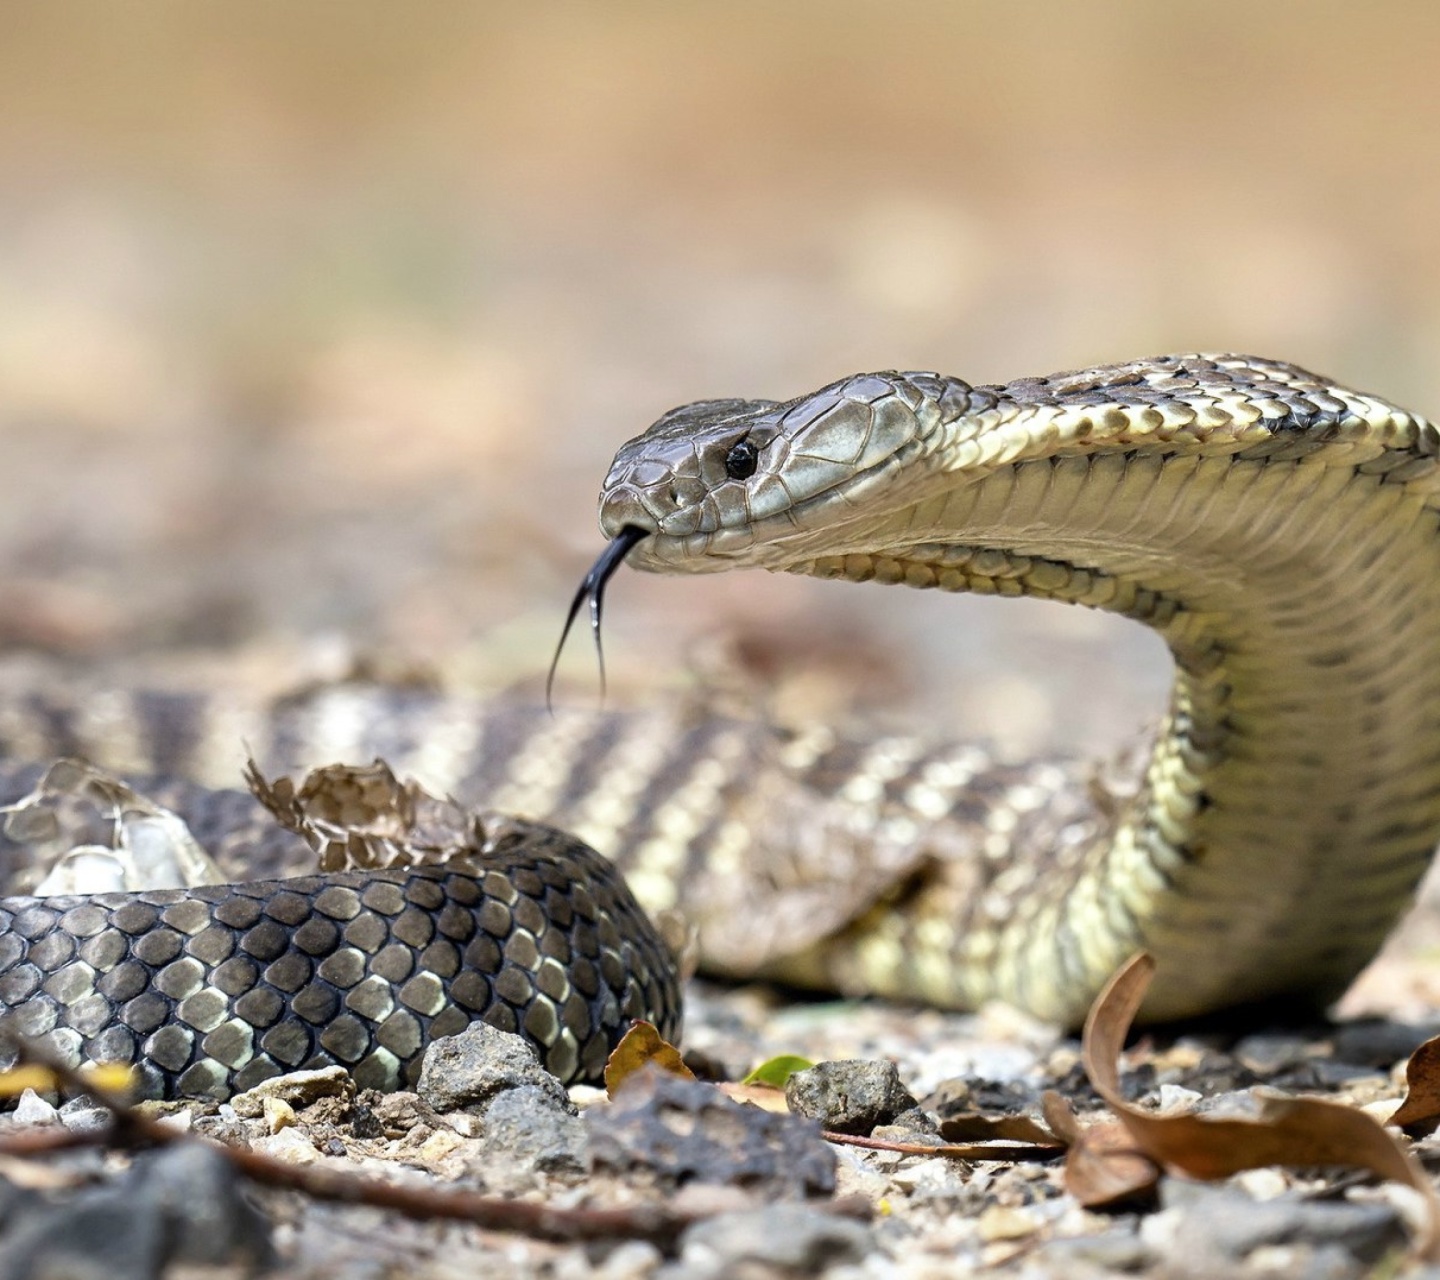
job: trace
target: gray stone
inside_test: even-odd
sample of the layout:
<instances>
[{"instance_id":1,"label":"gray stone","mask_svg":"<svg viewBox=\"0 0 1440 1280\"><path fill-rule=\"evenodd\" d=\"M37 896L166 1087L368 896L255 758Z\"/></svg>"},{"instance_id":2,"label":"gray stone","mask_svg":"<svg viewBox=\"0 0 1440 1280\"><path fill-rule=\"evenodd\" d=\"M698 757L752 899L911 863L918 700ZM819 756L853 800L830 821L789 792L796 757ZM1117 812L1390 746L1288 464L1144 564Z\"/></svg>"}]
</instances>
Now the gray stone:
<instances>
[{"instance_id":1,"label":"gray stone","mask_svg":"<svg viewBox=\"0 0 1440 1280\"><path fill-rule=\"evenodd\" d=\"M702 1221L687 1229L681 1237L681 1257L678 1266L661 1272L661 1277L684 1274L685 1280L704 1280L744 1273L757 1265L772 1268L785 1275L818 1275L827 1267L861 1261L875 1246L870 1230L864 1223L796 1205L781 1204L754 1210L721 1214Z\"/></svg>"},{"instance_id":2,"label":"gray stone","mask_svg":"<svg viewBox=\"0 0 1440 1280\"><path fill-rule=\"evenodd\" d=\"M267 1223L242 1192L244 1185L234 1166L222 1153L201 1142L180 1142L161 1150L141 1167L142 1197L160 1210L167 1227L167 1262L213 1265L241 1262L259 1266L268 1262L272 1256Z\"/></svg>"},{"instance_id":3,"label":"gray stone","mask_svg":"<svg viewBox=\"0 0 1440 1280\"><path fill-rule=\"evenodd\" d=\"M0 1240L0 1280L38 1280L64 1276L68 1280L154 1280L164 1265L165 1224L158 1207L119 1187L106 1187L24 1215Z\"/></svg>"},{"instance_id":4,"label":"gray stone","mask_svg":"<svg viewBox=\"0 0 1440 1280\"><path fill-rule=\"evenodd\" d=\"M199 1142L181 1142L139 1160L123 1178L101 1187L61 1196L29 1197L4 1215L4 1232L0 1239L0 1280L27 1280L64 1276L81 1280L149 1280L172 1264L211 1265L237 1264L252 1271L274 1260L266 1222L244 1197L234 1168L221 1153Z\"/></svg>"},{"instance_id":5,"label":"gray stone","mask_svg":"<svg viewBox=\"0 0 1440 1280\"><path fill-rule=\"evenodd\" d=\"M737 1104L711 1085L647 1068L628 1079L611 1105L588 1108L583 1118L589 1134L590 1165L627 1175L644 1174L662 1183L680 1186L694 1183L741 1187L779 1199L832 1194L837 1183L835 1150L822 1139L813 1120Z\"/></svg>"},{"instance_id":6,"label":"gray stone","mask_svg":"<svg viewBox=\"0 0 1440 1280\"><path fill-rule=\"evenodd\" d=\"M1133 1232L1113 1227L1097 1234L1056 1240L1043 1245L1037 1252L1036 1259L1041 1264L1041 1273L1062 1276L1074 1275L1085 1265L1111 1273L1138 1273L1153 1263L1155 1256L1153 1247Z\"/></svg>"},{"instance_id":7,"label":"gray stone","mask_svg":"<svg viewBox=\"0 0 1440 1280\"><path fill-rule=\"evenodd\" d=\"M473 1023L459 1034L435 1040L425 1052L417 1088L421 1100L440 1113L466 1108L484 1110L500 1093L530 1086L550 1095L562 1109L575 1113L563 1085L543 1068L531 1043L516 1035L498 1030L482 1022Z\"/></svg>"},{"instance_id":8,"label":"gray stone","mask_svg":"<svg viewBox=\"0 0 1440 1280\"><path fill-rule=\"evenodd\" d=\"M486 1152L485 1172L489 1180L496 1169L507 1168L513 1173L585 1174L586 1127L571 1111L557 1104L551 1092L532 1084L505 1091L494 1098L483 1116L483 1132L479 1135Z\"/></svg>"},{"instance_id":9,"label":"gray stone","mask_svg":"<svg viewBox=\"0 0 1440 1280\"><path fill-rule=\"evenodd\" d=\"M1440 1024L1410 1024L1381 1019L1363 1019L1341 1025L1332 1034L1333 1055L1337 1060L1370 1066L1387 1068L1406 1059L1426 1040L1440 1033Z\"/></svg>"},{"instance_id":10,"label":"gray stone","mask_svg":"<svg viewBox=\"0 0 1440 1280\"><path fill-rule=\"evenodd\" d=\"M1237 1190L1167 1178L1161 1188L1163 1209L1179 1216L1164 1253L1178 1275L1224 1274L1258 1247L1300 1245L1328 1255L1332 1248L1340 1249L1357 1262L1368 1264L1405 1245L1405 1233L1397 1212L1388 1206L1304 1200L1290 1193L1260 1202Z\"/></svg>"},{"instance_id":11,"label":"gray stone","mask_svg":"<svg viewBox=\"0 0 1440 1280\"><path fill-rule=\"evenodd\" d=\"M20 1187L6 1178L0 1177L0 1232L7 1231L22 1221L29 1214L39 1208L43 1208L45 1203L41 1195L33 1189ZM4 1247L0 1247L1 1254Z\"/></svg>"},{"instance_id":12,"label":"gray stone","mask_svg":"<svg viewBox=\"0 0 1440 1280\"><path fill-rule=\"evenodd\" d=\"M110 1110L91 1099L81 1096L70 1100L63 1104L59 1111L59 1117L63 1125L73 1133L97 1133L106 1129L113 1123Z\"/></svg>"},{"instance_id":13,"label":"gray stone","mask_svg":"<svg viewBox=\"0 0 1440 1280\"><path fill-rule=\"evenodd\" d=\"M889 1124L877 1125L871 1132L871 1136L891 1141L915 1143L925 1145L943 1145L947 1140L941 1135L938 1123L933 1115L922 1107L916 1106L902 1112Z\"/></svg>"},{"instance_id":14,"label":"gray stone","mask_svg":"<svg viewBox=\"0 0 1440 1280\"><path fill-rule=\"evenodd\" d=\"M1310 1039L1302 1036L1276 1033L1257 1033L1246 1036L1237 1043L1231 1051L1232 1056L1246 1068L1262 1078L1268 1078L1281 1072L1307 1063L1316 1056L1316 1044Z\"/></svg>"},{"instance_id":15,"label":"gray stone","mask_svg":"<svg viewBox=\"0 0 1440 1280\"><path fill-rule=\"evenodd\" d=\"M818 1121L822 1129L853 1135L869 1135L877 1125L893 1123L897 1117L917 1106L916 1100L902 1084L895 1063L886 1061L843 1060L824 1062L792 1075L786 1085L786 1098L792 1112Z\"/></svg>"}]
</instances>

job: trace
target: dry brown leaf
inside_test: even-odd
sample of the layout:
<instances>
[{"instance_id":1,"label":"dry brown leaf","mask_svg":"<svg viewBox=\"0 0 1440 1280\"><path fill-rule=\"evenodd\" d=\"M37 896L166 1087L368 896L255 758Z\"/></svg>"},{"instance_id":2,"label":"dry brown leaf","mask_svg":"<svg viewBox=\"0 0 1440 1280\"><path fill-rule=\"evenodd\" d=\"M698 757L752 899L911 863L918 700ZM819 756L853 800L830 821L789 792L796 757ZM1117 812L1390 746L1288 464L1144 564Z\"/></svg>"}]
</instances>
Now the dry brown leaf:
<instances>
[{"instance_id":1,"label":"dry brown leaf","mask_svg":"<svg viewBox=\"0 0 1440 1280\"><path fill-rule=\"evenodd\" d=\"M605 1066L604 1079L608 1096L613 1098L626 1080L646 1066L651 1066L668 1073L694 1081L695 1075L685 1064L678 1049L663 1039L656 1028L648 1022L637 1020L630 1027L612 1052Z\"/></svg>"},{"instance_id":2,"label":"dry brown leaf","mask_svg":"<svg viewBox=\"0 0 1440 1280\"><path fill-rule=\"evenodd\" d=\"M1156 1162L1136 1148L1135 1140L1118 1120L1082 1126L1064 1098L1052 1090L1043 1094L1042 1105L1047 1124L1067 1145L1065 1179L1065 1188L1086 1208L1110 1208L1153 1200L1162 1170Z\"/></svg>"},{"instance_id":3,"label":"dry brown leaf","mask_svg":"<svg viewBox=\"0 0 1440 1280\"><path fill-rule=\"evenodd\" d=\"M1440 1036L1424 1041L1412 1054L1406 1067L1407 1093L1399 1107L1389 1118L1388 1123L1407 1128L1425 1126L1428 1132L1440 1119Z\"/></svg>"},{"instance_id":4,"label":"dry brown leaf","mask_svg":"<svg viewBox=\"0 0 1440 1280\"><path fill-rule=\"evenodd\" d=\"M983 1142L1008 1141L1055 1146L1058 1135L1029 1116L1022 1114L1010 1114L990 1116L979 1113L967 1112L946 1117L939 1124L939 1134L949 1142Z\"/></svg>"},{"instance_id":5,"label":"dry brown leaf","mask_svg":"<svg viewBox=\"0 0 1440 1280\"><path fill-rule=\"evenodd\" d=\"M761 1083L749 1083L743 1082L724 1082L717 1085L721 1092L736 1102L748 1103L777 1114L790 1112L784 1089Z\"/></svg>"},{"instance_id":6,"label":"dry brown leaf","mask_svg":"<svg viewBox=\"0 0 1440 1280\"><path fill-rule=\"evenodd\" d=\"M1425 1257L1440 1257L1440 1201L1416 1159L1372 1117L1348 1105L1314 1098L1266 1098L1257 1120L1214 1118L1192 1115L1158 1116L1128 1104L1120 1094L1118 1060L1126 1037L1155 971L1155 962L1147 953L1138 953L1112 977L1091 1008L1082 1037L1082 1061L1094 1088L1113 1110L1139 1150L1161 1164L1201 1179L1221 1178L1248 1169L1276 1165L1294 1166L1337 1165L1362 1168L1417 1189L1424 1201L1425 1220L1415 1243Z\"/></svg>"}]
</instances>

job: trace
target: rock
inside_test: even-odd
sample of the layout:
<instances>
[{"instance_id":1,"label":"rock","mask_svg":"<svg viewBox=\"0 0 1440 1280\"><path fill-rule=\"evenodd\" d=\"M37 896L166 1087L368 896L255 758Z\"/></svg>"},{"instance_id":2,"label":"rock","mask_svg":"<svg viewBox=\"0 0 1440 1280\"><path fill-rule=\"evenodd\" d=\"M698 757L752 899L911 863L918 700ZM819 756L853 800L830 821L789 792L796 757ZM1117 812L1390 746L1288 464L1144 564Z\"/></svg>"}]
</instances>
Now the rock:
<instances>
[{"instance_id":1,"label":"rock","mask_svg":"<svg viewBox=\"0 0 1440 1280\"><path fill-rule=\"evenodd\" d=\"M6 1231L38 1208L44 1208L45 1201L38 1191L28 1187L23 1187L0 1175L0 1232ZM0 1258L4 1252L3 1245L0 1245Z\"/></svg>"},{"instance_id":2,"label":"rock","mask_svg":"<svg viewBox=\"0 0 1440 1280\"><path fill-rule=\"evenodd\" d=\"M585 1267L594 1280L649 1280L656 1275L663 1261L660 1251L651 1243L640 1241L626 1241L612 1249L593 1269Z\"/></svg>"},{"instance_id":3,"label":"rock","mask_svg":"<svg viewBox=\"0 0 1440 1280\"><path fill-rule=\"evenodd\" d=\"M1100 1234L1053 1240L1042 1245L1035 1255L1041 1275L1067 1276L1085 1273L1084 1267L1098 1268L1107 1273L1139 1273L1153 1263L1155 1255L1153 1248L1133 1232L1113 1229Z\"/></svg>"},{"instance_id":4,"label":"rock","mask_svg":"<svg viewBox=\"0 0 1440 1280\"><path fill-rule=\"evenodd\" d=\"M585 1124L566 1108L558 1105L551 1091L530 1085L508 1090L495 1097L485 1112L479 1137L486 1152L484 1170L489 1181L497 1168L524 1176L535 1173L580 1175L586 1171L585 1155L587 1140Z\"/></svg>"},{"instance_id":5,"label":"rock","mask_svg":"<svg viewBox=\"0 0 1440 1280\"><path fill-rule=\"evenodd\" d=\"M631 1077L610 1106L588 1109L582 1118L589 1135L590 1165L623 1173L646 1172L666 1184L680 1185L691 1182L737 1185L777 1198L832 1194L835 1184L836 1156L811 1121L734 1102L713 1086L647 1068Z\"/></svg>"},{"instance_id":6,"label":"rock","mask_svg":"<svg viewBox=\"0 0 1440 1280\"><path fill-rule=\"evenodd\" d=\"M52 1276L75 1280L152 1280L163 1270L165 1223L156 1205L113 1186L69 1198L63 1205L51 1205L27 1214L8 1228L0 1242L0 1280L47 1280Z\"/></svg>"},{"instance_id":7,"label":"rock","mask_svg":"<svg viewBox=\"0 0 1440 1280\"><path fill-rule=\"evenodd\" d=\"M84 1096L71 1099L62 1105L58 1113L61 1123L73 1133L95 1133L108 1129L112 1122L112 1115L109 1109L97 1103L92 1099Z\"/></svg>"},{"instance_id":8,"label":"rock","mask_svg":"<svg viewBox=\"0 0 1440 1280\"><path fill-rule=\"evenodd\" d=\"M1388 1252L1404 1248L1405 1233L1397 1212L1386 1205L1302 1200L1292 1193L1259 1202L1233 1189L1167 1179L1162 1185L1163 1218L1172 1218L1162 1252L1176 1276L1207 1276L1233 1273L1236 1264L1258 1249L1295 1245L1328 1252L1333 1246L1344 1251L1357 1263L1372 1264Z\"/></svg>"},{"instance_id":9,"label":"rock","mask_svg":"<svg viewBox=\"0 0 1440 1280\"><path fill-rule=\"evenodd\" d=\"M26 1088L21 1094L12 1116L17 1123L33 1125L58 1123L59 1119L59 1112L55 1106L43 1099L32 1089Z\"/></svg>"},{"instance_id":10,"label":"rock","mask_svg":"<svg viewBox=\"0 0 1440 1280\"><path fill-rule=\"evenodd\" d=\"M890 1124L878 1125L871 1131L871 1136L897 1142L903 1142L927 1145L942 1145L947 1140L941 1135L938 1123L933 1115L921 1107L917 1106L901 1112Z\"/></svg>"},{"instance_id":11,"label":"rock","mask_svg":"<svg viewBox=\"0 0 1440 1280\"><path fill-rule=\"evenodd\" d=\"M320 1152L308 1136L297 1128L284 1128L278 1132L255 1138L250 1144L253 1150L288 1163L299 1164L310 1164L319 1158Z\"/></svg>"},{"instance_id":12,"label":"rock","mask_svg":"<svg viewBox=\"0 0 1440 1280\"><path fill-rule=\"evenodd\" d=\"M297 1111L323 1098L330 1097L354 1098L356 1091L354 1081L343 1067L333 1066L324 1068L294 1072L271 1078L232 1098L230 1102L237 1116L250 1119L263 1117L267 1099L279 1100Z\"/></svg>"},{"instance_id":13,"label":"rock","mask_svg":"<svg viewBox=\"0 0 1440 1280\"><path fill-rule=\"evenodd\" d=\"M796 1205L774 1205L760 1209L719 1215L690 1226L681 1237L681 1259L673 1273L683 1274L686 1280L705 1280L742 1274L772 1274L766 1267L781 1275L820 1275L827 1267L859 1262L874 1248L870 1229L860 1222Z\"/></svg>"},{"instance_id":14,"label":"rock","mask_svg":"<svg viewBox=\"0 0 1440 1280\"><path fill-rule=\"evenodd\" d=\"M1440 1033L1440 1024L1431 1023L1421 1024L1402 1023L1383 1019L1362 1019L1340 1025L1332 1034L1333 1056L1340 1061L1381 1068L1387 1068L1406 1059L1426 1040Z\"/></svg>"},{"instance_id":15,"label":"rock","mask_svg":"<svg viewBox=\"0 0 1440 1280\"><path fill-rule=\"evenodd\" d=\"M377 1096L366 1110L366 1118L362 1118L361 1124L367 1131L367 1136L400 1137L418 1128L432 1128L438 1119L433 1110L412 1092L396 1092Z\"/></svg>"},{"instance_id":16,"label":"rock","mask_svg":"<svg viewBox=\"0 0 1440 1280\"><path fill-rule=\"evenodd\" d=\"M212 1265L247 1263L258 1266L272 1260L268 1224L243 1193L246 1185L223 1154L200 1142L184 1142L162 1149L143 1169L144 1196L160 1207L167 1229L167 1262Z\"/></svg>"},{"instance_id":17,"label":"rock","mask_svg":"<svg viewBox=\"0 0 1440 1280\"><path fill-rule=\"evenodd\" d=\"M989 1242L1024 1239L1039 1231L1045 1224L1045 1217L1031 1209L1013 1206L993 1205L984 1210L976 1220L977 1233L982 1241Z\"/></svg>"},{"instance_id":18,"label":"rock","mask_svg":"<svg viewBox=\"0 0 1440 1280\"><path fill-rule=\"evenodd\" d=\"M842 1060L821 1063L790 1076L785 1092L791 1111L818 1121L823 1130L866 1136L878 1125L891 1123L901 1114L917 1106L916 1100L902 1084L895 1064L888 1061Z\"/></svg>"},{"instance_id":19,"label":"rock","mask_svg":"<svg viewBox=\"0 0 1440 1280\"><path fill-rule=\"evenodd\" d=\"M30 1200L21 1211L6 1215L6 1230L0 1244L0 1280L30 1280L61 1276L80 1280L150 1280L172 1265L236 1265L250 1272L273 1263L274 1255L264 1221L243 1196L233 1166L218 1152L200 1143L182 1143L138 1159L125 1177L108 1185L61 1197Z\"/></svg>"},{"instance_id":20,"label":"rock","mask_svg":"<svg viewBox=\"0 0 1440 1280\"><path fill-rule=\"evenodd\" d=\"M1274 1033L1255 1033L1242 1038L1231 1050L1232 1057L1261 1079L1268 1079L1282 1072L1303 1066L1316 1056L1316 1046L1312 1039L1298 1035Z\"/></svg>"},{"instance_id":21,"label":"rock","mask_svg":"<svg viewBox=\"0 0 1440 1280\"><path fill-rule=\"evenodd\" d=\"M262 1113L267 1132L273 1135L283 1129L296 1123L296 1112L289 1102L277 1097L266 1097L263 1101Z\"/></svg>"},{"instance_id":22,"label":"rock","mask_svg":"<svg viewBox=\"0 0 1440 1280\"><path fill-rule=\"evenodd\" d=\"M530 1086L550 1094L562 1109L575 1113L563 1085L542 1066L533 1047L519 1036L498 1030L482 1022L475 1022L458 1034L436 1040L426 1049L417 1086L419 1097L440 1114L465 1108L484 1110L499 1093Z\"/></svg>"}]
</instances>

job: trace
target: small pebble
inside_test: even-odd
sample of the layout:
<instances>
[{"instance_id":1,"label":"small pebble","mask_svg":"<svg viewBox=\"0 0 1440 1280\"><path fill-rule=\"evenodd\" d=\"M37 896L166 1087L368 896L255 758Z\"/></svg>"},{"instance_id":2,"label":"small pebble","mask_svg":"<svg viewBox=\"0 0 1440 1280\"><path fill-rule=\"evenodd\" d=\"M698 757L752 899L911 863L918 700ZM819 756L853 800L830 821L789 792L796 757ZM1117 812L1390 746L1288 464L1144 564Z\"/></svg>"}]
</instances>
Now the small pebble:
<instances>
[{"instance_id":1,"label":"small pebble","mask_svg":"<svg viewBox=\"0 0 1440 1280\"><path fill-rule=\"evenodd\" d=\"M1039 1215L1017 1208L997 1205L983 1210L977 1222L977 1231L982 1241L989 1242L1023 1239L1038 1230L1044 1224Z\"/></svg>"},{"instance_id":2,"label":"small pebble","mask_svg":"<svg viewBox=\"0 0 1440 1280\"><path fill-rule=\"evenodd\" d=\"M59 1118L66 1128L72 1132L81 1134L98 1133L108 1129L112 1123L112 1116L109 1109L89 1098L83 1096L71 1099L62 1105L59 1111Z\"/></svg>"},{"instance_id":3,"label":"small pebble","mask_svg":"<svg viewBox=\"0 0 1440 1280\"><path fill-rule=\"evenodd\" d=\"M289 1073L266 1080L249 1090L234 1096L229 1104L234 1114L243 1118L256 1119L264 1116L266 1099L277 1099L296 1109L301 1109L324 1097L354 1098L356 1090L355 1082L343 1068L337 1066Z\"/></svg>"},{"instance_id":4,"label":"small pebble","mask_svg":"<svg viewBox=\"0 0 1440 1280\"><path fill-rule=\"evenodd\" d=\"M43 1099L32 1089L27 1088L21 1094L13 1114L16 1121L21 1124L34 1125L54 1124L59 1122L60 1114L57 1108Z\"/></svg>"},{"instance_id":5,"label":"small pebble","mask_svg":"<svg viewBox=\"0 0 1440 1280\"><path fill-rule=\"evenodd\" d=\"M923 1159L909 1159L892 1171L890 1177L894 1185L904 1190L913 1190L923 1187L940 1187L954 1179L956 1172L955 1162L941 1157Z\"/></svg>"},{"instance_id":6,"label":"small pebble","mask_svg":"<svg viewBox=\"0 0 1440 1280\"><path fill-rule=\"evenodd\" d=\"M253 1149L288 1163L307 1164L317 1160L321 1154L311 1140L298 1128L285 1128L278 1133L257 1138L252 1144Z\"/></svg>"},{"instance_id":7,"label":"small pebble","mask_svg":"<svg viewBox=\"0 0 1440 1280\"><path fill-rule=\"evenodd\" d=\"M1263 1168L1245 1171L1235 1176L1232 1184L1244 1191L1258 1201L1275 1199L1290 1190L1290 1185L1283 1173L1274 1168Z\"/></svg>"},{"instance_id":8,"label":"small pebble","mask_svg":"<svg viewBox=\"0 0 1440 1280\"><path fill-rule=\"evenodd\" d=\"M296 1122L296 1113L290 1103L279 1097L267 1096L262 1099L262 1113L266 1128L270 1134L274 1134Z\"/></svg>"},{"instance_id":9,"label":"small pebble","mask_svg":"<svg viewBox=\"0 0 1440 1280\"><path fill-rule=\"evenodd\" d=\"M1190 1113L1203 1099L1203 1095L1197 1091L1177 1085L1168 1083L1161 1085L1157 1091L1158 1109L1164 1113Z\"/></svg>"},{"instance_id":10,"label":"small pebble","mask_svg":"<svg viewBox=\"0 0 1440 1280\"><path fill-rule=\"evenodd\" d=\"M437 1164L444 1158L463 1145L465 1140L450 1129L439 1129L432 1133L421 1145L416 1154L418 1159L427 1166Z\"/></svg>"},{"instance_id":11,"label":"small pebble","mask_svg":"<svg viewBox=\"0 0 1440 1280\"><path fill-rule=\"evenodd\" d=\"M717 1215L688 1228L681 1238L681 1262L687 1277L696 1280L765 1273L754 1264L767 1265L783 1275L817 1275L830 1267L861 1261L873 1246L870 1230L863 1223L796 1205L775 1205L752 1211Z\"/></svg>"}]
</instances>

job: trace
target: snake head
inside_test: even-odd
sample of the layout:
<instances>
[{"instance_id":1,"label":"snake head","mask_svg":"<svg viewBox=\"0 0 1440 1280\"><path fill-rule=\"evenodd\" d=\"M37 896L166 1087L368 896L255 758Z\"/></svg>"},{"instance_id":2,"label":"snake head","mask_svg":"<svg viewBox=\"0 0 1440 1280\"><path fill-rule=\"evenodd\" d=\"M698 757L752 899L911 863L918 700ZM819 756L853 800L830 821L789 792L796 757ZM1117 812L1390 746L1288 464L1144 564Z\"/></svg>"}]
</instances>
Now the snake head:
<instances>
[{"instance_id":1,"label":"snake head","mask_svg":"<svg viewBox=\"0 0 1440 1280\"><path fill-rule=\"evenodd\" d=\"M906 460L934 448L940 427L968 410L974 392L967 384L930 373L856 375L789 402L726 400L699 402L672 410L619 450L601 491L601 529L612 539L628 527L646 532L627 558L633 567L656 570L717 571L741 563L763 565L793 559L794 542L848 516L861 494L872 511L883 500L882 491Z\"/></svg>"}]
</instances>

